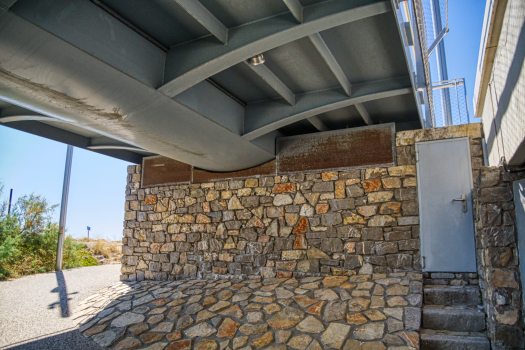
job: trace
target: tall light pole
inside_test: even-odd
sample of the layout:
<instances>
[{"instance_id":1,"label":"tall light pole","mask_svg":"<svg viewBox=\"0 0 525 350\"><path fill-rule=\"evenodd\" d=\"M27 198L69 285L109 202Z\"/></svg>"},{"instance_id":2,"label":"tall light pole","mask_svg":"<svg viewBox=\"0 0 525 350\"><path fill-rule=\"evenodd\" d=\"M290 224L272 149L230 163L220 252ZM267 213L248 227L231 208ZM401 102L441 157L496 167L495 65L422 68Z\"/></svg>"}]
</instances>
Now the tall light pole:
<instances>
[{"instance_id":1,"label":"tall light pole","mask_svg":"<svg viewBox=\"0 0 525 350\"><path fill-rule=\"evenodd\" d=\"M73 146L68 145L67 150L65 168L64 176L62 197L60 214L59 229L59 234L57 247L57 251L56 270L62 270L63 260L63 253L64 241L67 207L71 170L73 151Z\"/></svg>"}]
</instances>

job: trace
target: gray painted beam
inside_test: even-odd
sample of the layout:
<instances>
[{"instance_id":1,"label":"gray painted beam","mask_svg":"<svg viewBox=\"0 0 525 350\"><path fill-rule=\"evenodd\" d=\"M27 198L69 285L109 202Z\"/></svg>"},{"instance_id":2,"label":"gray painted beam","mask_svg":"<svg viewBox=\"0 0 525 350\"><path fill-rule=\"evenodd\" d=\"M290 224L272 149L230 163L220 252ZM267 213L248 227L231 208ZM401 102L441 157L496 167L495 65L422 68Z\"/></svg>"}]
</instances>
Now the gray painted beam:
<instances>
[{"instance_id":1,"label":"gray painted beam","mask_svg":"<svg viewBox=\"0 0 525 350\"><path fill-rule=\"evenodd\" d=\"M255 55L322 31L348 23L373 16L392 11L391 1L383 1L363 0L356 5L356 1L340 0L334 0L304 7L304 23L300 24L290 21L292 15L287 13L235 28L229 30L228 45L217 45L215 41L205 38L174 47L167 53L164 79L167 83L162 86L157 90L171 97L175 96L202 81Z\"/></svg>"},{"instance_id":2,"label":"gray painted beam","mask_svg":"<svg viewBox=\"0 0 525 350\"><path fill-rule=\"evenodd\" d=\"M316 116L314 116L306 119L321 132L331 130Z\"/></svg>"},{"instance_id":3,"label":"gray painted beam","mask_svg":"<svg viewBox=\"0 0 525 350\"><path fill-rule=\"evenodd\" d=\"M200 23L212 34L224 44L226 44L228 39L228 29L204 6L197 0L175 0L178 4Z\"/></svg>"},{"instance_id":4,"label":"gray painted beam","mask_svg":"<svg viewBox=\"0 0 525 350\"><path fill-rule=\"evenodd\" d=\"M374 124L373 121L370 116L366 109L363 105L362 103L358 103L354 105L356 106L355 107L367 125L371 125Z\"/></svg>"},{"instance_id":5,"label":"gray painted beam","mask_svg":"<svg viewBox=\"0 0 525 350\"><path fill-rule=\"evenodd\" d=\"M341 67L324 41L319 33L316 33L309 36L310 40L322 57L327 64L330 69L339 82L342 87L345 91L348 96L352 95L351 94L351 85L349 81Z\"/></svg>"},{"instance_id":6,"label":"gray painted beam","mask_svg":"<svg viewBox=\"0 0 525 350\"><path fill-rule=\"evenodd\" d=\"M65 122L62 120L46 116L24 115L18 115L20 116L16 116L2 117L0 119L0 123L5 123L23 121L44 121L61 122Z\"/></svg>"},{"instance_id":7,"label":"gray painted beam","mask_svg":"<svg viewBox=\"0 0 525 350\"><path fill-rule=\"evenodd\" d=\"M89 142L89 138L39 122L40 121L25 121L21 122L14 122L3 124L7 127L56 141L77 147L77 148L88 149ZM137 164L141 164L143 156L140 154L126 150L92 150L91 151L118 159Z\"/></svg>"},{"instance_id":8,"label":"gray painted beam","mask_svg":"<svg viewBox=\"0 0 525 350\"><path fill-rule=\"evenodd\" d=\"M136 152L145 152L145 150L139 148L127 146L109 145L99 145L95 146L88 146L87 148L91 150L100 150L109 149L122 150L126 150Z\"/></svg>"},{"instance_id":9,"label":"gray painted beam","mask_svg":"<svg viewBox=\"0 0 525 350\"><path fill-rule=\"evenodd\" d=\"M258 165L273 159L275 155L244 139L207 115L159 92L119 69L32 23L19 17L12 11L0 12L1 21L0 32L0 100L29 107L37 113L66 120L88 131L161 155L208 170L219 171L233 171ZM4 124L10 127L27 123L46 124L30 121ZM224 47L214 38L209 37L216 46ZM105 152L130 152L122 150L106 150ZM53 67L57 67L52 75L48 74ZM228 96L224 95L222 99L232 101Z\"/></svg>"},{"instance_id":10,"label":"gray painted beam","mask_svg":"<svg viewBox=\"0 0 525 350\"><path fill-rule=\"evenodd\" d=\"M0 10L7 11L18 1L16 0L0 0Z\"/></svg>"},{"instance_id":11,"label":"gray painted beam","mask_svg":"<svg viewBox=\"0 0 525 350\"><path fill-rule=\"evenodd\" d=\"M33 0L29 1L21 1L8 12L26 20L51 33L74 46L152 87L157 87L162 84L166 53L149 41L112 16L90 1L80 0ZM61 14L57 17L51 14ZM54 69L49 65L47 69ZM63 10L67 7L67 11Z\"/></svg>"},{"instance_id":12,"label":"gray painted beam","mask_svg":"<svg viewBox=\"0 0 525 350\"><path fill-rule=\"evenodd\" d=\"M247 66L249 67L258 75L275 91L282 97L291 105L295 105L295 94L264 64L254 65L248 62L249 61L244 61Z\"/></svg>"},{"instance_id":13,"label":"gray painted beam","mask_svg":"<svg viewBox=\"0 0 525 350\"><path fill-rule=\"evenodd\" d=\"M258 103L249 104L246 108L245 117L245 133L242 137L248 140L252 140L267 133L298 121L303 120L333 110L374 100L406 94L412 92L412 88L408 77L399 78L353 85L353 93L352 97L348 97L342 88L336 89L326 90L310 93L296 95L296 106L287 106L274 100Z\"/></svg>"},{"instance_id":14,"label":"gray painted beam","mask_svg":"<svg viewBox=\"0 0 525 350\"><path fill-rule=\"evenodd\" d=\"M315 33L317 34L310 35L309 38L317 50L321 55L327 64L334 75L337 79L348 96L351 96L351 85L349 81L341 67L324 41L319 33ZM357 103L355 106L361 116L368 125L372 125L373 122L368 113L366 109L361 103Z\"/></svg>"},{"instance_id":15,"label":"gray painted beam","mask_svg":"<svg viewBox=\"0 0 525 350\"><path fill-rule=\"evenodd\" d=\"M287 7L288 7L290 11L298 22L301 23L303 22L303 7L299 1L300 0L283 0Z\"/></svg>"}]
</instances>

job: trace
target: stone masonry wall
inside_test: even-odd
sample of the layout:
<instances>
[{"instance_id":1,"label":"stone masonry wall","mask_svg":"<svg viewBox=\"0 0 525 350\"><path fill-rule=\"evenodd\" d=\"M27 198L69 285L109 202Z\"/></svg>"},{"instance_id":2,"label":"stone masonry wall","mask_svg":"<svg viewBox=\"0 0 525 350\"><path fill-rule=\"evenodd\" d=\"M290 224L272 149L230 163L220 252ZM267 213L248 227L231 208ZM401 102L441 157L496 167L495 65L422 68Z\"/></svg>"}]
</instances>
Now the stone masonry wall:
<instances>
[{"instance_id":1,"label":"stone masonry wall","mask_svg":"<svg viewBox=\"0 0 525 350\"><path fill-rule=\"evenodd\" d=\"M407 164L395 167L234 180L200 184L159 187L140 189L140 166L129 166L129 188L137 191L127 197L123 246L123 278L130 280L155 279L159 280L202 277L208 278L220 275L278 277L297 277L322 274L353 275L359 273L382 273L410 270L420 270L418 211L415 166Z\"/></svg>"},{"instance_id":2,"label":"stone masonry wall","mask_svg":"<svg viewBox=\"0 0 525 350\"><path fill-rule=\"evenodd\" d=\"M481 128L479 123L442 128L400 132L396 134L397 166L391 167L229 180L209 183L141 188L141 166L129 166L126 196L122 267L122 280L169 279L227 276L298 277L312 275L349 275L421 270L419 249L420 245L415 158L415 142L460 137L470 137L473 170L475 177L481 166Z\"/></svg>"},{"instance_id":3,"label":"stone masonry wall","mask_svg":"<svg viewBox=\"0 0 525 350\"><path fill-rule=\"evenodd\" d=\"M522 298L518 256L517 233L515 226L515 209L512 190L512 182L524 177L524 173L509 174L500 167L482 167L473 194L475 214L476 239L478 270L484 305L486 310L488 333L491 339L493 349L523 349L525 345L523 333Z\"/></svg>"}]
</instances>

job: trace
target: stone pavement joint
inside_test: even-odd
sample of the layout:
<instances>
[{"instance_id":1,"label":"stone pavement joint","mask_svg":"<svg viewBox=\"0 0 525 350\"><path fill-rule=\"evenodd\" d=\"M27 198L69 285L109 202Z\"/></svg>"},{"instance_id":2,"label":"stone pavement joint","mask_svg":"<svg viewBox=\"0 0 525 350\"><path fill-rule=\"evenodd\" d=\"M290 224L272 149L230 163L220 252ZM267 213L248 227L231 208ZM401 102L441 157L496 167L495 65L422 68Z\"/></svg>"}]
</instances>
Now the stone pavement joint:
<instances>
[{"instance_id":1,"label":"stone pavement joint","mask_svg":"<svg viewBox=\"0 0 525 350\"><path fill-rule=\"evenodd\" d=\"M422 273L399 272L387 274L293 278L197 280L121 282L98 292L81 303L74 316L79 320L81 333L106 349L123 350L127 349L168 350L194 349L205 350L282 350L286 349L307 350L329 349L360 350L419 350L419 332L421 319L422 289Z\"/></svg>"}]
</instances>

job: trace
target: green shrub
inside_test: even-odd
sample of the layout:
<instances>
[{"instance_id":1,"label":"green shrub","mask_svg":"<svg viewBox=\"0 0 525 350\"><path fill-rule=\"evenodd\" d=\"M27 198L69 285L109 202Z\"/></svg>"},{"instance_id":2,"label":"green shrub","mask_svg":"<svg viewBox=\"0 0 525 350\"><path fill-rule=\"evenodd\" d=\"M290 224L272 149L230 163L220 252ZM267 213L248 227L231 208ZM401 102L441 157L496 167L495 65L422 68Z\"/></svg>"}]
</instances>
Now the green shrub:
<instances>
[{"instance_id":1,"label":"green shrub","mask_svg":"<svg viewBox=\"0 0 525 350\"><path fill-rule=\"evenodd\" d=\"M51 216L57 205L51 206L44 197L32 194L21 198L13 205L10 216L7 212L7 203L3 202L0 206L0 280L31 274L53 271L55 269L57 244L59 229L57 224L52 222ZM83 245L74 241L71 237L67 236L64 243L64 250L63 267L67 269L77 267L98 265L97 261ZM0 197L2 193L2 186L0 186Z\"/></svg>"}]
</instances>

